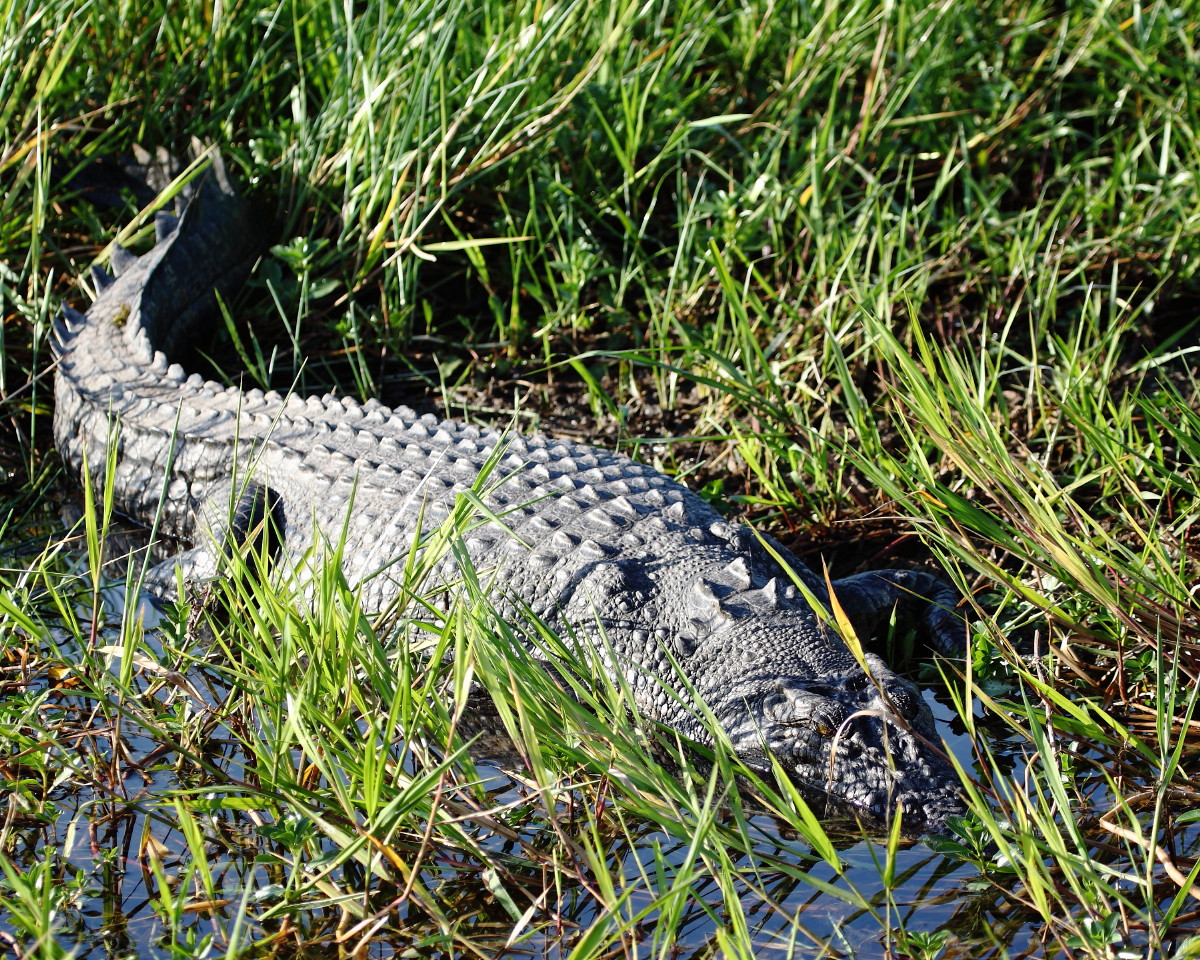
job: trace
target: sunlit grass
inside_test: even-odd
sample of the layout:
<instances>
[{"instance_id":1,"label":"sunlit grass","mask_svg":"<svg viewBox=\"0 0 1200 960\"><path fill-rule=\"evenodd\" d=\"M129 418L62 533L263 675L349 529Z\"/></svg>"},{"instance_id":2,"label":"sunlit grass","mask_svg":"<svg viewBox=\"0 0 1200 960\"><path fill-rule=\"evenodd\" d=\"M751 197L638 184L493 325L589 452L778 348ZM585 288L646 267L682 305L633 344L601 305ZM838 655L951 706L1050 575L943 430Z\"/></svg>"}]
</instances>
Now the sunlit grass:
<instances>
[{"instance_id":1,"label":"sunlit grass","mask_svg":"<svg viewBox=\"0 0 1200 960\"><path fill-rule=\"evenodd\" d=\"M799 955L1181 956L1197 919L1195 526L1200 432L1195 375L1200 152L1194 5L864 4L809 6L425 0L411 4L116 4L0 1L0 355L2 582L0 597L0 774L10 795L0 829L2 927L28 954L63 955L95 933L65 925L87 901L120 905L118 877L138 875L160 926L129 935L166 953L388 943L463 956L558 944L576 956L668 955L677 936L706 953L750 956L768 940ZM57 487L81 499L51 453L49 320L61 300L86 304L86 267L147 200L99 195L91 161L163 144L182 157L192 136L217 145L276 233L211 360L230 378L410 401L415 383L456 416L519 406L522 425L553 417L565 382L586 436L606 437L818 556L866 521L887 527L863 556L934 557L975 605L971 657L946 675L974 744L972 821L937 848L993 905L975 916L936 930L909 908L895 844L873 846L873 887L781 784L757 783L758 807L728 788L740 766L719 747L707 769L646 724L587 654L528 621L504 624L470 585L447 613L424 601L420 571L474 516L471 500L406 568L412 593L380 620L331 569L314 571L308 589L284 575L238 577L144 630L136 586L148 559L103 568L118 539L104 492L88 493L74 538L40 549ZM520 778L507 784L469 752L472 682L511 743ZM79 875L68 850L98 836L95 872ZM800 908L813 895L848 922L827 929ZM545 649L574 670L546 672L528 649Z\"/></svg>"}]
</instances>

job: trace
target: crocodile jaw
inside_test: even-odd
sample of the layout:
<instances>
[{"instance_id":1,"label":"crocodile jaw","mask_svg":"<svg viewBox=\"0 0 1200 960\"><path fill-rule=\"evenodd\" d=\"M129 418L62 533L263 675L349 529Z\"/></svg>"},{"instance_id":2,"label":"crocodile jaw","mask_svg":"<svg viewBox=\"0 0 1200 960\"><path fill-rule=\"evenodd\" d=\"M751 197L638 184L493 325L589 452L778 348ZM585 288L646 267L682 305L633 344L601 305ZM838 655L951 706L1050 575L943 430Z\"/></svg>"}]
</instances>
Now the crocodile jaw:
<instances>
[{"instance_id":1,"label":"crocodile jaw","mask_svg":"<svg viewBox=\"0 0 1200 960\"><path fill-rule=\"evenodd\" d=\"M737 754L757 773L769 779L781 771L821 813L859 819L870 825L890 825L899 812L906 835L945 832L948 817L965 813L959 777L942 752L929 709L914 686L888 672L878 671L864 689L861 673L827 677L745 677L722 695L714 711Z\"/></svg>"}]
</instances>

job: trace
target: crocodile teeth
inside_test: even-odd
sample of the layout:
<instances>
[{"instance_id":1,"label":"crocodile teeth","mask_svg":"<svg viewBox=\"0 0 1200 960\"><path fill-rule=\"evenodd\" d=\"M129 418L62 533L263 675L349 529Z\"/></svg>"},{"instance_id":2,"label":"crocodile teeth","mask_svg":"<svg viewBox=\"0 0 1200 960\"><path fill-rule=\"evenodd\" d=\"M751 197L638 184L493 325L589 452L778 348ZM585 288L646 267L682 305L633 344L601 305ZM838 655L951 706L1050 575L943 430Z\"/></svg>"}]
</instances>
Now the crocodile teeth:
<instances>
[{"instance_id":1,"label":"crocodile teeth","mask_svg":"<svg viewBox=\"0 0 1200 960\"><path fill-rule=\"evenodd\" d=\"M102 291L112 285L115 278L99 265L93 264L90 269L91 278L98 291Z\"/></svg>"},{"instance_id":2,"label":"crocodile teeth","mask_svg":"<svg viewBox=\"0 0 1200 960\"><path fill-rule=\"evenodd\" d=\"M137 257L125 248L119 244L114 244L112 250L110 260L114 275L119 278L136 263Z\"/></svg>"}]
</instances>

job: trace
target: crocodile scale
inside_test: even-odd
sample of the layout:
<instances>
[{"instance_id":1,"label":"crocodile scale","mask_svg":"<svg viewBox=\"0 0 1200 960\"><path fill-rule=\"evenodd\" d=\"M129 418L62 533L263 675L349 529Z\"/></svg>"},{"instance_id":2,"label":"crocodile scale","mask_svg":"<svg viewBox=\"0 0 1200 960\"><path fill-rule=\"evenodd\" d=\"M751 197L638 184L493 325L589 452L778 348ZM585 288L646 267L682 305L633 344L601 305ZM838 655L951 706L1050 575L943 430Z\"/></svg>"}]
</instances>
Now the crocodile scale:
<instances>
[{"instance_id":1,"label":"crocodile scale","mask_svg":"<svg viewBox=\"0 0 1200 960\"><path fill-rule=\"evenodd\" d=\"M174 215L158 214L155 246L139 258L115 247L112 275L93 269L98 295L85 315L66 307L57 325L55 439L64 461L77 473L89 462L94 484L104 483L105 452L115 449L114 499L118 509L193 545L155 575L161 590L173 583L176 566L190 582L217 575L223 538L239 539L269 516L275 532L273 565L311 561L339 542L342 570L369 610L384 610L400 591L405 559L415 538L443 521L491 460L484 504L498 518L469 529L463 542L502 614L514 617L526 606L552 626L591 640L628 682L644 713L703 745L713 739L675 671L681 670L751 768L771 777L774 758L806 797L831 812L884 824L900 809L908 832L944 831L947 817L963 811L958 777L940 751L931 713L916 689L869 653L861 662L808 603L796 580L821 604L829 604L827 584L774 541L723 519L709 504L667 476L617 453L543 436L521 436L347 398L287 396L210 382L170 361L213 329L218 294L228 297L242 284L262 248L257 222L216 160ZM930 573L900 570L865 573L833 583L837 600L863 638L871 636L899 602L919 610L932 645L951 654L962 642L962 623L949 611L958 597ZM453 590L460 578L452 552L430 576Z\"/></svg>"}]
</instances>

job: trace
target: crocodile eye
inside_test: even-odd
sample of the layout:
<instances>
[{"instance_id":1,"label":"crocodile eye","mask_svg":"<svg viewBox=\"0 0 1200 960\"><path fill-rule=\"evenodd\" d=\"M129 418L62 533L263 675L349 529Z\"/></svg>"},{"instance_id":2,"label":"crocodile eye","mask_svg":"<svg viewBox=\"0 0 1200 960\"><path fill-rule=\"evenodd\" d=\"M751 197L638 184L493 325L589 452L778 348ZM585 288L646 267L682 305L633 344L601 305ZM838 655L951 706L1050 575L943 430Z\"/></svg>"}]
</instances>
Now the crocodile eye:
<instances>
[{"instance_id":1,"label":"crocodile eye","mask_svg":"<svg viewBox=\"0 0 1200 960\"><path fill-rule=\"evenodd\" d=\"M920 712L921 700L910 691L901 687L895 687L886 691L892 707L898 715L907 720L913 720Z\"/></svg>"},{"instance_id":2,"label":"crocodile eye","mask_svg":"<svg viewBox=\"0 0 1200 960\"><path fill-rule=\"evenodd\" d=\"M827 740L833 738L848 718L850 712L845 705L831 698L817 694L805 689L782 684L779 692L768 697L764 705L767 716L781 726L806 729Z\"/></svg>"}]
</instances>

